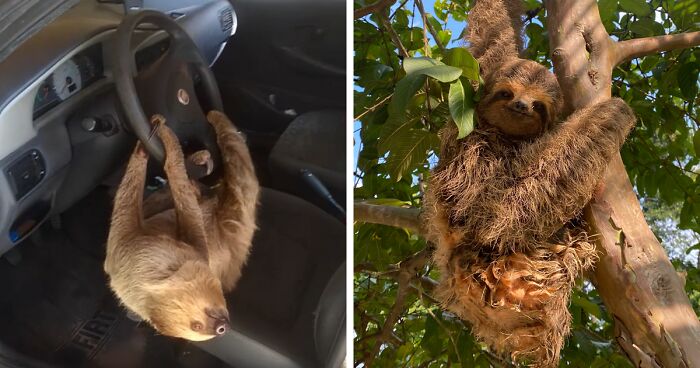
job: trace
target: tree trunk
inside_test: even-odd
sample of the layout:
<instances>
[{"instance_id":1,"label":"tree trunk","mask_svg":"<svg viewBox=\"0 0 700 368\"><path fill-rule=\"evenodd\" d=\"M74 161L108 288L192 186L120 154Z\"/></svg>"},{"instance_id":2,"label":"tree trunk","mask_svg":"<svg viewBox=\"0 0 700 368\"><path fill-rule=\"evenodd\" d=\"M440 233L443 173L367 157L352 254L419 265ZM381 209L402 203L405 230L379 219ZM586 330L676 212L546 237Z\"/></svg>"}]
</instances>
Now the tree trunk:
<instances>
[{"instance_id":1,"label":"tree trunk","mask_svg":"<svg viewBox=\"0 0 700 368\"><path fill-rule=\"evenodd\" d=\"M616 338L621 347L637 367L700 367L700 324L684 291L684 286L663 249L647 224L622 162L618 154L611 162L598 192L585 211L585 217L592 233L598 234L597 246L602 258L596 265L594 282L609 312L615 321ZM700 39L700 33L616 42L610 39L601 22L596 2L592 0L550 0L545 2L548 15L548 29L555 71L564 92L567 112L610 98L612 69L618 63L630 58L665 50L691 46Z\"/></svg>"}]
</instances>

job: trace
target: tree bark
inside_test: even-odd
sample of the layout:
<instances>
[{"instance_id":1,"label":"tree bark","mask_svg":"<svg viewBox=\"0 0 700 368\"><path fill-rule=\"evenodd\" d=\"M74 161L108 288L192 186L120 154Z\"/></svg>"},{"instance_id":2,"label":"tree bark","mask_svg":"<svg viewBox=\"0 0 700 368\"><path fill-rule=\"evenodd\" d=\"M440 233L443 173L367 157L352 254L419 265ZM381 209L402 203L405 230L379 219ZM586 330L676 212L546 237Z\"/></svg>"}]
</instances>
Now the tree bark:
<instances>
[{"instance_id":1,"label":"tree bark","mask_svg":"<svg viewBox=\"0 0 700 368\"><path fill-rule=\"evenodd\" d=\"M387 7L391 6L396 0L379 0L374 3L358 9L354 10L353 15L355 19L361 18L372 13L384 10Z\"/></svg>"},{"instance_id":2,"label":"tree bark","mask_svg":"<svg viewBox=\"0 0 700 368\"><path fill-rule=\"evenodd\" d=\"M634 58L651 54L657 52L683 48L687 48L690 46L700 44L700 31L687 33L677 34L627 40L618 42L616 48L617 53L616 65Z\"/></svg>"},{"instance_id":3,"label":"tree bark","mask_svg":"<svg viewBox=\"0 0 700 368\"><path fill-rule=\"evenodd\" d=\"M355 221L380 224L407 229L424 237L426 232L424 231L422 222L420 218L420 210L416 208L410 208L376 205L360 202L354 202L354 213Z\"/></svg>"},{"instance_id":4,"label":"tree bark","mask_svg":"<svg viewBox=\"0 0 700 368\"><path fill-rule=\"evenodd\" d=\"M620 156L618 154L609 165L604 181L592 201L585 209L585 217L592 233L598 234L597 245L601 258L595 269L596 286L604 303L615 321L616 340L633 363L640 367L700 367L700 324L684 291L683 284L658 241L646 222ZM566 110L570 112L611 97L611 76L613 68L619 63L629 59L661 51L693 46L700 42L700 33L656 37L619 42L612 41L602 25L595 0L559 0L545 2L548 15L548 28L555 70L566 99Z\"/></svg>"}]
</instances>

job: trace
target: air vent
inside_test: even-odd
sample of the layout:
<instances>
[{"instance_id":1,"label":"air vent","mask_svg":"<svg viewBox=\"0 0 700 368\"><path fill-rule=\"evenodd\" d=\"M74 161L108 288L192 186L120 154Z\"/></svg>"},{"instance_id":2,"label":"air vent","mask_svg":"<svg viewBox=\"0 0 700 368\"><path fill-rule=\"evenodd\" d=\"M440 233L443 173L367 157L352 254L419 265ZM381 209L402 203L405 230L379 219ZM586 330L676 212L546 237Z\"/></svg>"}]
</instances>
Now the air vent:
<instances>
[{"instance_id":1,"label":"air vent","mask_svg":"<svg viewBox=\"0 0 700 368\"><path fill-rule=\"evenodd\" d=\"M219 13L219 18L222 31L229 33L231 32L233 25L233 20L232 9L230 8L223 8Z\"/></svg>"}]
</instances>

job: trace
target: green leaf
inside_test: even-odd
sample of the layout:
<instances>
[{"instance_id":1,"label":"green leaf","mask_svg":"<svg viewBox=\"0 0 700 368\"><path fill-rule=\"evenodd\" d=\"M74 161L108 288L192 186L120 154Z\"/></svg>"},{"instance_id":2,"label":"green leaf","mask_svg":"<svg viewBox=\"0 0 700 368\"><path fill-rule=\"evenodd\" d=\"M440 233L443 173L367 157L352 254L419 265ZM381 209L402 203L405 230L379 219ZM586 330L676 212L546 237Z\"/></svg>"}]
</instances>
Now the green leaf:
<instances>
[{"instance_id":1,"label":"green leaf","mask_svg":"<svg viewBox=\"0 0 700 368\"><path fill-rule=\"evenodd\" d=\"M598 0L598 6L600 15L603 22L611 20L615 20L617 14L617 10L618 0Z\"/></svg>"},{"instance_id":2,"label":"green leaf","mask_svg":"<svg viewBox=\"0 0 700 368\"><path fill-rule=\"evenodd\" d=\"M458 352L461 362L462 367L473 367L474 363L474 358L473 353L475 342L473 337L466 331L462 331L459 335L457 342Z\"/></svg>"},{"instance_id":3,"label":"green leaf","mask_svg":"<svg viewBox=\"0 0 700 368\"><path fill-rule=\"evenodd\" d=\"M595 356L595 347L587 337L582 331L577 329L573 331L572 340L578 345L578 349L586 356Z\"/></svg>"},{"instance_id":4,"label":"green leaf","mask_svg":"<svg viewBox=\"0 0 700 368\"><path fill-rule=\"evenodd\" d=\"M394 94L389 105L389 115L399 118L405 114L408 104L411 99L424 83L427 76L435 79L441 82L448 83L454 81L462 74L462 69L446 65L436 60L424 56L419 58L406 58L404 61L404 69L407 73L405 77L398 82L395 89Z\"/></svg>"},{"instance_id":5,"label":"green leaf","mask_svg":"<svg viewBox=\"0 0 700 368\"><path fill-rule=\"evenodd\" d=\"M698 92L698 73L700 70L700 64L696 62L691 63L686 63L681 66L677 75L678 84L682 94L686 99L690 100L694 99ZM696 148L696 153L700 152ZM695 143L695 137L694 140Z\"/></svg>"},{"instance_id":6,"label":"green leaf","mask_svg":"<svg viewBox=\"0 0 700 368\"><path fill-rule=\"evenodd\" d=\"M649 4L645 1L639 0L619 0L619 3L623 10L627 12L633 13L639 17L643 17L652 14L652 9Z\"/></svg>"},{"instance_id":7,"label":"green leaf","mask_svg":"<svg viewBox=\"0 0 700 368\"><path fill-rule=\"evenodd\" d=\"M655 55L651 55L647 56L642 59L642 63L640 65L642 71L647 72L651 70L658 64L660 60L659 56Z\"/></svg>"},{"instance_id":8,"label":"green leaf","mask_svg":"<svg viewBox=\"0 0 700 368\"><path fill-rule=\"evenodd\" d=\"M642 18L632 23L629 28L633 32L638 36L642 37L646 37L658 35L664 35L665 31L662 25L649 18Z\"/></svg>"},{"instance_id":9,"label":"green leaf","mask_svg":"<svg viewBox=\"0 0 700 368\"><path fill-rule=\"evenodd\" d=\"M408 75L416 73L423 69L424 69L439 65L445 65L441 62L427 57L417 57L415 58L405 58L403 62L403 67L407 74Z\"/></svg>"},{"instance_id":10,"label":"green leaf","mask_svg":"<svg viewBox=\"0 0 700 368\"><path fill-rule=\"evenodd\" d=\"M409 172L418 165L426 162L428 152L439 148L439 140L436 133L419 129L404 129L394 136L395 139L389 149L390 153L386 160L387 170L392 178L396 181L400 181L405 174Z\"/></svg>"},{"instance_id":11,"label":"green leaf","mask_svg":"<svg viewBox=\"0 0 700 368\"><path fill-rule=\"evenodd\" d=\"M684 30L691 27L695 23L697 22L698 14L700 11L700 3L696 0L676 0L668 2L669 12L673 21L680 30Z\"/></svg>"},{"instance_id":12,"label":"green leaf","mask_svg":"<svg viewBox=\"0 0 700 368\"><path fill-rule=\"evenodd\" d=\"M399 33L399 37L407 50L408 51L418 50L422 50L424 46L423 33L422 28L418 27L411 27L407 31Z\"/></svg>"},{"instance_id":13,"label":"green leaf","mask_svg":"<svg viewBox=\"0 0 700 368\"><path fill-rule=\"evenodd\" d=\"M397 82L394 94L389 105L389 112L390 116L395 116L399 117L405 115L408 103L425 82L427 76L420 74L409 74Z\"/></svg>"},{"instance_id":14,"label":"green leaf","mask_svg":"<svg viewBox=\"0 0 700 368\"><path fill-rule=\"evenodd\" d=\"M679 227L683 229L687 229L691 228L692 224L692 213L693 211L692 204L686 201L684 203L680 213L680 216Z\"/></svg>"},{"instance_id":15,"label":"green leaf","mask_svg":"<svg viewBox=\"0 0 700 368\"><path fill-rule=\"evenodd\" d=\"M406 115L400 118L390 117L386 122L382 128L379 135L378 146L380 157L392 150L392 147L396 146L396 142L406 136L406 131L411 130L422 117L419 110L417 106L413 106L413 109Z\"/></svg>"},{"instance_id":16,"label":"green leaf","mask_svg":"<svg viewBox=\"0 0 700 368\"><path fill-rule=\"evenodd\" d=\"M590 366L590 368L608 368L610 365L610 363L604 358L600 356L597 356Z\"/></svg>"},{"instance_id":17,"label":"green leaf","mask_svg":"<svg viewBox=\"0 0 700 368\"><path fill-rule=\"evenodd\" d=\"M545 37L546 35L544 29L541 25L534 23L529 23L526 28L526 36L528 40L527 48L528 52L536 54L539 49L542 49L545 42Z\"/></svg>"},{"instance_id":18,"label":"green leaf","mask_svg":"<svg viewBox=\"0 0 700 368\"><path fill-rule=\"evenodd\" d=\"M479 81L479 66L478 62L466 48L455 48L451 49L448 49L446 55L445 60L448 65L461 68L462 70L462 75L472 81L477 82Z\"/></svg>"},{"instance_id":19,"label":"green leaf","mask_svg":"<svg viewBox=\"0 0 700 368\"><path fill-rule=\"evenodd\" d=\"M439 34L437 34L440 41L443 46L447 45L450 41L451 40L452 32L449 30L443 30L436 32Z\"/></svg>"},{"instance_id":20,"label":"green leaf","mask_svg":"<svg viewBox=\"0 0 700 368\"><path fill-rule=\"evenodd\" d=\"M415 348L412 344L408 343L401 345L396 351L396 357L400 360L402 360L410 354Z\"/></svg>"},{"instance_id":21,"label":"green leaf","mask_svg":"<svg viewBox=\"0 0 700 368\"><path fill-rule=\"evenodd\" d=\"M474 130L474 120L475 104L473 100L473 91L471 86L469 85L465 88L461 80L457 80L450 85L449 96L449 103L450 113L458 129L458 139L462 139Z\"/></svg>"},{"instance_id":22,"label":"green leaf","mask_svg":"<svg viewBox=\"0 0 700 368\"><path fill-rule=\"evenodd\" d=\"M700 130L696 131L693 137L693 144L695 152L696 157L700 157Z\"/></svg>"},{"instance_id":23,"label":"green leaf","mask_svg":"<svg viewBox=\"0 0 700 368\"><path fill-rule=\"evenodd\" d=\"M572 304L580 307L589 314L594 316L599 319L602 318L602 313L599 306L595 303L583 297L578 293L573 293L571 301Z\"/></svg>"},{"instance_id":24,"label":"green leaf","mask_svg":"<svg viewBox=\"0 0 700 368\"><path fill-rule=\"evenodd\" d=\"M656 172L651 170L647 170L643 177L643 183L647 196L656 196L658 189L657 177Z\"/></svg>"},{"instance_id":25,"label":"green leaf","mask_svg":"<svg viewBox=\"0 0 700 368\"><path fill-rule=\"evenodd\" d=\"M439 61L425 57L421 57L417 58L406 58L404 61L404 69L409 77L409 75L423 74L436 79L441 82L448 83L457 79L462 73L462 69L446 65Z\"/></svg>"},{"instance_id":26,"label":"green leaf","mask_svg":"<svg viewBox=\"0 0 700 368\"><path fill-rule=\"evenodd\" d=\"M492 367L491 361L489 359L486 354L480 354L477 358L475 367L478 368L488 368Z\"/></svg>"},{"instance_id":27,"label":"green leaf","mask_svg":"<svg viewBox=\"0 0 700 368\"><path fill-rule=\"evenodd\" d=\"M392 79L393 71L391 67L372 60L368 60L356 64L356 68L354 73L357 78L355 80L356 85L360 86L366 89L371 89L385 87L390 87L393 83Z\"/></svg>"},{"instance_id":28,"label":"green leaf","mask_svg":"<svg viewBox=\"0 0 700 368\"><path fill-rule=\"evenodd\" d=\"M443 348L443 343L440 335L440 327L439 325L432 316L428 315L426 319L425 326L425 332L421 341L420 346L432 356L434 357L439 355Z\"/></svg>"},{"instance_id":29,"label":"green leaf","mask_svg":"<svg viewBox=\"0 0 700 368\"><path fill-rule=\"evenodd\" d=\"M394 28L398 30L407 28L409 23L408 22L408 12L404 9L399 9L401 8L397 9L394 17L395 21Z\"/></svg>"}]
</instances>

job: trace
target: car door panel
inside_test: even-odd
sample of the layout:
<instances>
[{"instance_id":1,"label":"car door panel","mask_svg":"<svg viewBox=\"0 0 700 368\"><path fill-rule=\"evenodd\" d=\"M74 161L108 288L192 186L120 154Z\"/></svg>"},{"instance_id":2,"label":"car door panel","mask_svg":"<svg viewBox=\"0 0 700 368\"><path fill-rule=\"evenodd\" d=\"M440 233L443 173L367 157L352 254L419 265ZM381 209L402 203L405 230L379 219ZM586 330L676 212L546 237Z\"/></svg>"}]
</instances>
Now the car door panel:
<instances>
[{"instance_id":1,"label":"car door panel","mask_svg":"<svg viewBox=\"0 0 700 368\"><path fill-rule=\"evenodd\" d=\"M230 0L238 16L238 29L236 35L232 37L214 68L228 114L234 117L237 124L249 134L279 135L296 116L308 111L332 108L345 109L346 30L345 23L346 2L342 0L315 1L311 0Z\"/></svg>"}]
</instances>

